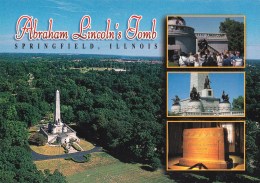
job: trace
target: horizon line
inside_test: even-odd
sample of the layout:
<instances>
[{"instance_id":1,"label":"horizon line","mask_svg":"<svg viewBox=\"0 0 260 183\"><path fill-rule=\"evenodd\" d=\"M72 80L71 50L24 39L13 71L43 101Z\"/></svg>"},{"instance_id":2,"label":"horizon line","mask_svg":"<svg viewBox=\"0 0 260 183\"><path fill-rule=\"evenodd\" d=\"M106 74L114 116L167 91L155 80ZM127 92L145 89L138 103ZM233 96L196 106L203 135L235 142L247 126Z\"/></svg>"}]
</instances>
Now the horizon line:
<instances>
[{"instance_id":1,"label":"horizon line","mask_svg":"<svg viewBox=\"0 0 260 183\"><path fill-rule=\"evenodd\" d=\"M0 54L50 54L65 55L89 55L104 56L119 56L134 57L148 57L152 58L150 57L164 58L164 56L150 56L144 55L146 56L142 55L121 55L105 54L96 54L92 53L94 54L88 53L47 53L39 52L35 53L25 52L0 52Z\"/></svg>"},{"instance_id":2,"label":"horizon line","mask_svg":"<svg viewBox=\"0 0 260 183\"><path fill-rule=\"evenodd\" d=\"M66 54L73 55L93 55L108 56L120 56L135 57L148 57L152 58L151 57L163 58L166 56L150 56L144 55L146 56L142 55L115 55L111 54L113 55L109 54L99 54L83 53L47 53L39 52L35 53L25 52L0 52L0 54L53 54L68 55ZM246 58L246 60L260 60L260 58Z\"/></svg>"}]
</instances>

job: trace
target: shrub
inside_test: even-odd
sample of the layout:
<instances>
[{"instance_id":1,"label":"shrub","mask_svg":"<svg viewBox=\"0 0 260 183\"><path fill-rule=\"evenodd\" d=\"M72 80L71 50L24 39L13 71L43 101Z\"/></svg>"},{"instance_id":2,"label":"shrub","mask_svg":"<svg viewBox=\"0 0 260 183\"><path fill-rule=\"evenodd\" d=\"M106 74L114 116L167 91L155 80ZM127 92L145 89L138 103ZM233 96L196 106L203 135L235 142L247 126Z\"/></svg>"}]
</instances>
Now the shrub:
<instances>
[{"instance_id":1,"label":"shrub","mask_svg":"<svg viewBox=\"0 0 260 183\"><path fill-rule=\"evenodd\" d=\"M81 151L81 149L76 143L72 143L72 147L78 151Z\"/></svg>"},{"instance_id":2,"label":"shrub","mask_svg":"<svg viewBox=\"0 0 260 183\"><path fill-rule=\"evenodd\" d=\"M84 154L86 155L82 156L86 158L82 161L79 161L70 156L65 158L65 160L71 160L77 163L82 163L89 162L91 157L91 154Z\"/></svg>"},{"instance_id":3,"label":"shrub","mask_svg":"<svg viewBox=\"0 0 260 183\"><path fill-rule=\"evenodd\" d=\"M161 162L159 158L155 157L151 159L150 165L154 171L155 170L156 170L161 167Z\"/></svg>"},{"instance_id":4,"label":"shrub","mask_svg":"<svg viewBox=\"0 0 260 183\"><path fill-rule=\"evenodd\" d=\"M85 154L84 156L85 158L85 162L89 162L91 157L91 154Z\"/></svg>"},{"instance_id":5,"label":"shrub","mask_svg":"<svg viewBox=\"0 0 260 183\"><path fill-rule=\"evenodd\" d=\"M34 134L30 137L29 142L31 144L39 146L43 146L47 143L47 139L43 134L39 133L36 133Z\"/></svg>"},{"instance_id":6,"label":"shrub","mask_svg":"<svg viewBox=\"0 0 260 183\"><path fill-rule=\"evenodd\" d=\"M67 160L71 160L74 159L70 156L63 159Z\"/></svg>"}]
</instances>

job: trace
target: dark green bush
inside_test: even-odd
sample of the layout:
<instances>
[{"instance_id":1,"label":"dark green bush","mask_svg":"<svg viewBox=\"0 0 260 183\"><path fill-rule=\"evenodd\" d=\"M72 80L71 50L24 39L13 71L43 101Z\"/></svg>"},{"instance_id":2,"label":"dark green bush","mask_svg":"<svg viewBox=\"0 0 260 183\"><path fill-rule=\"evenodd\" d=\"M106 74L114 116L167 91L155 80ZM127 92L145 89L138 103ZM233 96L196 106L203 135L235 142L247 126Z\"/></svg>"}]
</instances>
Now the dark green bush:
<instances>
[{"instance_id":1,"label":"dark green bush","mask_svg":"<svg viewBox=\"0 0 260 183\"><path fill-rule=\"evenodd\" d=\"M70 156L65 158L65 160L71 160L77 163L85 163L90 161L91 155L92 154L87 154L82 157L86 157L85 158L83 161L79 161Z\"/></svg>"},{"instance_id":2,"label":"dark green bush","mask_svg":"<svg viewBox=\"0 0 260 183\"><path fill-rule=\"evenodd\" d=\"M47 143L47 139L44 135L39 133L36 133L32 135L29 139L29 143L33 145L42 146L43 146Z\"/></svg>"},{"instance_id":3,"label":"dark green bush","mask_svg":"<svg viewBox=\"0 0 260 183\"><path fill-rule=\"evenodd\" d=\"M156 170L161 167L161 160L159 158L155 157L151 159L150 165L154 171L155 170Z\"/></svg>"}]
</instances>

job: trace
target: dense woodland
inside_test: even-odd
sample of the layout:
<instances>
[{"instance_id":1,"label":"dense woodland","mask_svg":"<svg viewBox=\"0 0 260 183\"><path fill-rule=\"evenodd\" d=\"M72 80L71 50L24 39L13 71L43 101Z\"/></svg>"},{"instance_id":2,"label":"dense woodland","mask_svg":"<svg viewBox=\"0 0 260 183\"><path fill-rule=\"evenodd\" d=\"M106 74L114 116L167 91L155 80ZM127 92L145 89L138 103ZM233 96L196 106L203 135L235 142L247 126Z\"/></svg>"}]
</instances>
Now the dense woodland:
<instances>
[{"instance_id":1,"label":"dense woodland","mask_svg":"<svg viewBox=\"0 0 260 183\"><path fill-rule=\"evenodd\" d=\"M0 145L0 182L65 182L65 178L57 171L52 174L47 171L43 172L38 171L32 161L28 144L28 127L51 120L54 109L55 91L60 89L62 118L65 123L76 124L79 134L85 138L101 146L110 153L123 161L149 164L155 169L164 163L164 159L165 137L165 100L165 73L163 64L153 64L149 61L141 62L115 62L98 58L88 58L77 56L50 55L2 54L0 58ZM247 67L247 142L247 171L243 173L229 172L201 172L197 174L177 173L169 173L171 178L180 182L192 180L197 182L216 181L254 180L253 177L260 177L260 132L255 121L259 121L259 96L260 87L258 83L260 75L260 64L255 67ZM128 71L116 72L110 68L118 68L125 69Z\"/></svg>"},{"instance_id":2,"label":"dense woodland","mask_svg":"<svg viewBox=\"0 0 260 183\"><path fill-rule=\"evenodd\" d=\"M9 145L9 149L0 147L7 155L16 150L15 147L24 149L24 153L29 160L26 128L37 124L42 120L47 118L54 112L55 91L60 89L61 99L61 111L62 119L66 124L75 123L80 131L96 143L102 146L108 151L114 154L125 161L147 163L156 168L160 165L160 161L163 147L163 121L165 114L163 106L164 96L163 80L164 76L162 64L152 64L148 61L141 63L123 63L107 61L100 61L100 59L88 59L84 58L78 59L55 55L48 55L41 57L21 55L18 57L10 55L2 55L0 65L1 72L0 77L1 113L0 111L1 127L1 136L3 131L8 131L5 136L0 137L5 141L8 137L14 143ZM12 178L20 181L19 173L14 172L13 167L6 168L0 167L1 171L10 171L10 175L6 178ZM117 72L109 68L119 68L126 69L126 72ZM13 177L11 173L15 173ZM37 171L34 166L34 171Z\"/></svg>"}]
</instances>

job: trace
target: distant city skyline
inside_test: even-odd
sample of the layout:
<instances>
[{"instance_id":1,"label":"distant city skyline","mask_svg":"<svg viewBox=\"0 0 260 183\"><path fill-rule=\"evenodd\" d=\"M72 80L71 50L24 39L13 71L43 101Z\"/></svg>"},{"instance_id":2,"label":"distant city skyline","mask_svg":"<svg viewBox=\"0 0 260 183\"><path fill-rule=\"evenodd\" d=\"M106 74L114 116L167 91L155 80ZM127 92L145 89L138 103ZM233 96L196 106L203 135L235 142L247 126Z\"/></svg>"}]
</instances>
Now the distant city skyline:
<instances>
[{"instance_id":1,"label":"distant city skyline","mask_svg":"<svg viewBox=\"0 0 260 183\"><path fill-rule=\"evenodd\" d=\"M13 0L1 1L0 12L1 19L0 24L0 52L56 53L89 54L121 55L138 56L152 56L161 57L165 56L165 22L167 15L182 14L240 14L246 16L246 57L249 59L255 59L260 58L260 36L256 36L260 33L260 12L259 14L260 1L253 1L249 3L242 0L221 0L217 1L191 0L185 0L179 1L175 0L155 1L144 0L139 3L135 1L121 0L114 0L98 1L90 0L86 1L80 0L72 1L50 0L43 1L37 0L23 0L18 2ZM124 32L127 27L127 22L129 17L134 14L143 16L140 25L140 30L144 31L151 30L152 18L157 20L156 30L159 36L154 40L146 41L135 40L131 41L125 39L110 41L60 41L66 44L70 42L73 43L80 43L84 42L85 44L94 43L95 49L72 49L68 50L64 49L30 49L28 43L34 43L34 47L44 43L52 44L54 41L33 41L29 42L25 39L18 41L14 40L16 22L21 15L28 15L38 19L38 25L37 29L42 30L47 30L48 19L53 18L53 30L67 30L70 34L79 31L79 23L82 16L86 15L90 15L92 19L92 25L91 30L105 30L107 18L111 18L111 29L115 29L115 23L119 23L119 30ZM15 43L21 44L26 43L27 49L15 49ZM131 49L132 43L136 43L136 49ZM146 47L140 50L140 44L142 44ZM114 48L110 50L110 42ZM148 50L148 42L152 46ZM120 48L116 50L117 42ZM127 50L124 48L126 43ZM155 43L157 48L154 48Z\"/></svg>"}]
</instances>

